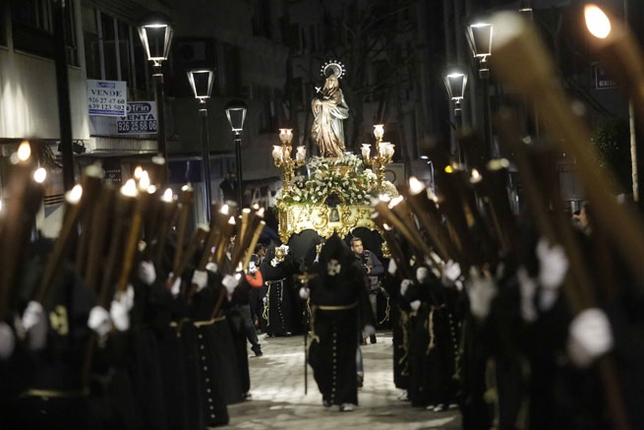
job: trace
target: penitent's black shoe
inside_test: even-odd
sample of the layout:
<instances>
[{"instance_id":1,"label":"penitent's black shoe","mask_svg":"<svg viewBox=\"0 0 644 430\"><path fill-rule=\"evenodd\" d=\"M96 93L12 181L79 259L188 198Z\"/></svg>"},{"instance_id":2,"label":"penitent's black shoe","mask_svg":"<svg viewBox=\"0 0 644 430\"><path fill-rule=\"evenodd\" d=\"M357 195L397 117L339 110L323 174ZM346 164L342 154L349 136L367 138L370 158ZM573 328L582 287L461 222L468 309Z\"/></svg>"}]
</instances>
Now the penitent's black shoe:
<instances>
[{"instance_id":1,"label":"penitent's black shoe","mask_svg":"<svg viewBox=\"0 0 644 430\"><path fill-rule=\"evenodd\" d=\"M372 335L370 335L370 343L373 344L377 343L376 335L374 334Z\"/></svg>"},{"instance_id":2,"label":"penitent's black shoe","mask_svg":"<svg viewBox=\"0 0 644 430\"><path fill-rule=\"evenodd\" d=\"M259 345L251 347L251 350L254 352L255 356L255 357L259 357L263 356L263 354Z\"/></svg>"}]
</instances>

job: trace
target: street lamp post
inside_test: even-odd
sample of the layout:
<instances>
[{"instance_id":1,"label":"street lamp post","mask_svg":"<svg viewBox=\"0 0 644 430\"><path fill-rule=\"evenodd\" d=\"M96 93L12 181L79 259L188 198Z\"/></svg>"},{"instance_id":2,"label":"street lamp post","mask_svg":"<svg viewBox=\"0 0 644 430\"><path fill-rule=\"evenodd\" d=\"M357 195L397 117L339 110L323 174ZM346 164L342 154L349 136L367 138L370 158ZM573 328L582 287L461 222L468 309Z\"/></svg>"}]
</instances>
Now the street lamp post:
<instances>
[{"instance_id":1,"label":"street lamp post","mask_svg":"<svg viewBox=\"0 0 644 430\"><path fill-rule=\"evenodd\" d=\"M202 168L204 187L204 204L207 222L211 220L211 206L212 198L211 189L209 140L208 125L208 111L206 101L210 97L214 81L214 69L210 68L196 68L187 71L187 76L195 97L199 102L199 115L201 119L202 143Z\"/></svg>"},{"instance_id":2,"label":"street lamp post","mask_svg":"<svg viewBox=\"0 0 644 430\"><path fill-rule=\"evenodd\" d=\"M238 207L241 211L242 205L242 198L243 194L242 189L243 180L242 175L241 139L241 136L247 112L247 106L242 100L232 100L225 106L225 110L228 121L234 134L236 160L237 192Z\"/></svg>"},{"instance_id":3,"label":"street lamp post","mask_svg":"<svg viewBox=\"0 0 644 430\"><path fill-rule=\"evenodd\" d=\"M467 36L470 48L474 57L479 60L479 66L478 73L479 81L482 87L484 108L483 106L483 113L484 133L486 145L485 152L488 159L492 146L492 134L490 116L489 93L489 70L487 58L491 56L493 32L493 28L492 24L486 23L475 23L467 27Z\"/></svg>"},{"instance_id":4,"label":"street lamp post","mask_svg":"<svg viewBox=\"0 0 644 430\"><path fill-rule=\"evenodd\" d=\"M462 126L462 114L461 103L464 98L468 77L466 74L458 71L453 71L445 76L444 80L446 89L449 96L454 105L454 109L453 112L457 128L460 129ZM456 148L459 164L463 163L460 146L456 140Z\"/></svg>"},{"instance_id":5,"label":"street lamp post","mask_svg":"<svg viewBox=\"0 0 644 430\"><path fill-rule=\"evenodd\" d=\"M159 181L163 186L167 181L168 171L168 159L167 155L164 104L163 76L162 67L163 61L167 60L172 40L173 30L169 18L162 14L158 13L154 13L146 16L141 20L138 28L140 37L147 56L148 61L152 61L154 69L153 76L155 88L155 99L157 107L157 133L158 149L159 155L164 159L164 167Z\"/></svg>"}]
</instances>

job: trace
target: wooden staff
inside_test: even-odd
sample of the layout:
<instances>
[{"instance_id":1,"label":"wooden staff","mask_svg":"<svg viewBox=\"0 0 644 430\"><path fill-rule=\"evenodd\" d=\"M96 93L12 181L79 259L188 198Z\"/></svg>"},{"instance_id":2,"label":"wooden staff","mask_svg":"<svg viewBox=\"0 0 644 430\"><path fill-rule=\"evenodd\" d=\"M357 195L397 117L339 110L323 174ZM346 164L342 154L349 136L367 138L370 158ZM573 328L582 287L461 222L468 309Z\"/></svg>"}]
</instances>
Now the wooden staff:
<instances>
[{"instance_id":1,"label":"wooden staff","mask_svg":"<svg viewBox=\"0 0 644 430\"><path fill-rule=\"evenodd\" d=\"M152 196L146 192L139 192L135 187L136 194L133 194L135 201L132 211L131 222L124 249L121 265L121 269L118 277L117 286L117 291L123 292L127 290L131 275L133 265L134 265L141 235L141 231L144 213L151 203ZM131 178L127 183L134 187L134 182Z\"/></svg>"},{"instance_id":2,"label":"wooden staff","mask_svg":"<svg viewBox=\"0 0 644 430\"><path fill-rule=\"evenodd\" d=\"M194 190L190 184L187 184L182 187L179 197L179 209L177 225L177 236L173 267L173 272L176 272L181 264L185 238L188 223L188 219L194 196Z\"/></svg>"},{"instance_id":3,"label":"wooden staff","mask_svg":"<svg viewBox=\"0 0 644 430\"><path fill-rule=\"evenodd\" d=\"M432 252L427 245L419 239L418 235L413 232L389 207L389 203L380 199L374 206L374 210L382 216L384 220L409 241L413 249L417 259L417 261L422 262L424 255L428 255Z\"/></svg>"},{"instance_id":4,"label":"wooden staff","mask_svg":"<svg viewBox=\"0 0 644 430\"><path fill-rule=\"evenodd\" d=\"M179 279L194 257L194 255L199 249L203 242L207 237L210 230L209 225L201 224L196 229L191 240L182 256L182 260L173 272L172 276L168 279L167 284L169 290L178 278Z\"/></svg>"},{"instance_id":5,"label":"wooden staff","mask_svg":"<svg viewBox=\"0 0 644 430\"><path fill-rule=\"evenodd\" d=\"M374 212L372 219L379 228L382 234L384 239L388 245L392 256L397 266L397 270L403 279L413 279L412 271L409 265L409 260L405 255L400 246L398 239L397 239L391 226L384 221L383 217L378 212Z\"/></svg>"},{"instance_id":6,"label":"wooden staff","mask_svg":"<svg viewBox=\"0 0 644 430\"><path fill-rule=\"evenodd\" d=\"M470 181L480 198L491 225L491 229L499 246L502 251L507 251L510 245L511 239L515 234L516 224L509 202L507 191L507 164L503 164L505 159L483 160L484 154L485 142L480 134L471 128L464 128L457 138L468 159L474 160L473 166L481 177L475 178L474 172Z\"/></svg>"},{"instance_id":7,"label":"wooden staff","mask_svg":"<svg viewBox=\"0 0 644 430\"><path fill-rule=\"evenodd\" d=\"M244 259L242 269L245 273L248 269L249 263L256 245L259 240L260 236L266 225L266 223L264 220L260 220L255 230L247 250Z\"/></svg>"},{"instance_id":8,"label":"wooden staff","mask_svg":"<svg viewBox=\"0 0 644 430\"><path fill-rule=\"evenodd\" d=\"M413 176L409 181L409 186L400 188L399 190L409 204L412 210L422 227L425 234L432 243L439 256L445 261L452 260L461 262L463 259L457 252L455 245L452 242L446 229L442 222L441 217L435 202L429 199L425 185Z\"/></svg>"},{"instance_id":9,"label":"wooden staff","mask_svg":"<svg viewBox=\"0 0 644 430\"><path fill-rule=\"evenodd\" d=\"M114 211L114 219L115 225L111 237L108 254L103 268L98 297L98 305L103 307L108 308L112 298L113 286L117 281L123 250L136 201L135 197L124 193L125 190L121 186L121 190L117 193Z\"/></svg>"},{"instance_id":10,"label":"wooden staff","mask_svg":"<svg viewBox=\"0 0 644 430\"><path fill-rule=\"evenodd\" d=\"M264 216L264 208L254 208L250 216L249 215L248 225L239 243L238 242L239 248L236 245L235 250L239 249L239 252L234 252L233 254L232 263L236 269L246 258L247 255L249 261L255 246L263 229L258 230Z\"/></svg>"},{"instance_id":11,"label":"wooden staff","mask_svg":"<svg viewBox=\"0 0 644 430\"><path fill-rule=\"evenodd\" d=\"M146 257L151 259L153 245L154 241L158 238L160 217L162 205L160 190L154 186L150 186L145 192L145 200L148 202L144 206L142 217L142 238L146 245Z\"/></svg>"},{"instance_id":12,"label":"wooden staff","mask_svg":"<svg viewBox=\"0 0 644 430\"><path fill-rule=\"evenodd\" d=\"M432 248L428 246L427 242L423 239L423 235L417 226L417 221L404 197L401 195L397 198L392 200L389 205L393 213L405 226L409 226L409 231L416 239L423 253L433 266L442 271L443 262L437 256Z\"/></svg>"},{"instance_id":13,"label":"wooden staff","mask_svg":"<svg viewBox=\"0 0 644 430\"><path fill-rule=\"evenodd\" d=\"M599 169L595 162L589 131L572 112L563 94L552 86L556 76L552 60L537 35L536 30L525 20L516 13L499 13L494 15L492 20L495 30L495 54L492 58L492 69L500 79L526 95L540 113L540 117L544 125L554 137L553 142L569 155L576 159L579 176L584 184L584 188L594 208L598 223L608 231L618 250L639 283L644 282L644 267L641 263L641 257L644 253L644 240L641 219L629 208L618 204L616 197L618 193L614 188L608 173ZM517 70L530 70L530 73L517 73Z\"/></svg>"},{"instance_id":14,"label":"wooden staff","mask_svg":"<svg viewBox=\"0 0 644 430\"><path fill-rule=\"evenodd\" d=\"M98 195L95 191L92 186L88 187L88 192L94 193L83 200L81 195L85 193L81 185L77 185L70 191L65 194L67 214L66 212L61 230L54 244L53 250L49 256L37 290L35 296L35 300L41 304L45 304L56 275L59 271L64 260L76 235L77 226L80 219L94 204L95 199ZM95 179L100 186L100 178L91 178L88 175L83 182L96 184Z\"/></svg>"},{"instance_id":15,"label":"wooden staff","mask_svg":"<svg viewBox=\"0 0 644 430\"><path fill-rule=\"evenodd\" d=\"M221 226L223 225L222 219L223 215L221 212L223 205L217 202L211 204L211 214L212 214L209 226L210 231L205 241L202 253L196 268L199 270L204 270L207 265L211 260L213 253L213 251L218 244L221 238L222 232Z\"/></svg>"},{"instance_id":16,"label":"wooden staff","mask_svg":"<svg viewBox=\"0 0 644 430\"><path fill-rule=\"evenodd\" d=\"M91 222L94 209L101 193L101 189L103 186L103 180L104 172L98 163L85 167L81 180L81 184L83 191L80 204L84 205L83 201L90 198L92 202L80 216L78 223L79 230L78 239L75 247L71 246L74 251L75 264L77 272L83 279L89 253L92 232Z\"/></svg>"},{"instance_id":17,"label":"wooden staff","mask_svg":"<svg viewBox=\"0 0 644 430\"><path fill-rule=\"evenodd\" d=\"M583 261L577 240L573 236L569 219L564 221L560 218L558 223L554 223L552 216L547 209L551 203L559 199L558 192L553 184L546 184L547 190L555 195L549 200L537 184L541 184L540 179L548 178L548 174L540 176L535 170L534 165L529 159L525 147L520 146L515 126L510 123L511 114L506 110L499 117L499 129L502 144L514 149L515 159L530 209L539 229L551 244L559 243L563 245L570 260L570 270L573 276L567 276L563 288L566 301L573 314L577 314L582 310L590 306L595 306L593 294L589 287L593 285ZM614 427L620 429L626 429L630 428L625 410L621 391L614 366L608 355L605 355L598 360L598 369L606 391L606 397ZM554 177L556 171L549 174Z\"/></svg>"},{"instance_id":18,"label":"wooden staff","mask_svg":"<svg viewBox=\"0 0 644 430\"><path fill-rule=\"evenodd\" d=\"M215 238L208 255L208 261L216 262L220 260L225 253L228 244L230 227L227 225L231 216L230 213L230 208L227 203L215 208L214 205L211 211L212 216L211 219L211 229L215 230Z\"/></svg>"},{"instance_id":19,"label":"wooden staff","mask_svg":"<svg viewBox=\"0 0 644 430\"><path fill-rule=\"evenodd\" d=\"M92 214L90 223L91 229L89 242L90 244L87 254L87 258L83 261L85 265L80 272L82 276L84 283L92 288L96 291L100 291L100 279L108 246L107 238L111 237L111 233L115 222L113 217L117 194L118 190L112 184L104 183L99 194L96 206L91 210ZM77 258L77 268L79 262Z\"/></svg>"},{"instance_id":20,"label":"wooden staff","mask_svg":"<svg viewBox=\"0 0 644 430\"><path fill-rule=\"evenodd\" d=\"M10 168L9 182L7 188L10 199L6 201L3 210L4 214L3 231L0 237L0 282L0 319L4 318L9 310L12 302L12 293L18 283L18 274L22 266L21 262L24 258L28 245L36 214L41 205L44 192L42 184L35 181L33 177L34 164L28 143L23 142L17 152L25 155Z\"/></svg>"},{"instance_id":21,"label":"wooden staff","mask_svg":"<svg viewBox=\"0 0 644 430\"><path fill-rule=\"evenodd\" d=\"M178 210L178 203L172 194L172 190L168 187L161 198L162 202L161 207L158 213L158 232L156 241L153 241L153 245L150 249L150 253L152 257L153 262L158 265L162 263L168 236L176 214Z\"/></svg>"},{"instance_id":22,"label":"wooden staff","mask_svg":"<svg viewBox=\"0 0 644 430\"><path fill-rule=\"evenodd\" d=\"M239 220L235 241L235 245L231 255L231 261L235 270L243 257L243 253L248 245L250 237L247 237L247 231L250 231L249 224L252 222L256 215L250 208L244 208L240 217ZM251 236L255 231L251 231Z\"/></svg>"},{"instance_id":23,"label":"wooden staff","mask_svg":"<svg viewBox=\"0 0 644 430\"><path fill-rule=\"evenodd\" d=\"M475 246L469 230L470 222L466 216L463 203L457 188L456 181L460 179L458 176L448 174L456 168L450 164L446 151L442 150L438 142L437 142L425 149L437 167L435 170L435 180L439 191L438 202L438 207L442 214L446 217L447 225L451 234L452 239L466 262L465 267L468 267L479 260L478 253L474 255Z\"/></svg>"},{"instance_id":24,"label":"wooden staff","mask_svg":"<svg viewBox=\"0 0 644 430\"><path fill-rule=\"evenodd\" d=\"M644 201L642 188L644 173L644 58L631 30L620 20L607 14L595 5L586 5L585 10L587 27L594 37L591 44L603 67L607 69L612 78L622 87L631 100L633 124L635 129L635 145L631 146L633 189L634 200L638 203L640 211L644 212ZM597 21L602 19L602 14L609 24L607 33L602 33Z\"/></svg>"}]
</instances>

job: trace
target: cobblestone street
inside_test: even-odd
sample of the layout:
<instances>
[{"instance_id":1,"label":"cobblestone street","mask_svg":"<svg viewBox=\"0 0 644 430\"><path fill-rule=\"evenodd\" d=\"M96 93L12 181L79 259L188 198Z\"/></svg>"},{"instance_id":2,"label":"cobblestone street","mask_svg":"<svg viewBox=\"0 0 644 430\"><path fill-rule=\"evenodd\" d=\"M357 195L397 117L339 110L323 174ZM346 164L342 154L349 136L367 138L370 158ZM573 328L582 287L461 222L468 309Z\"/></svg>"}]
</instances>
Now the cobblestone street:
<instances>
[{"instance_id":1,"label":"cobblestone street","mask_svg":"<svg viewBox=\"0 0 644 430\"><path fill-rule=\"evenodd\" d=\"M367 428L372 430L399 429L460 429L460 416L457 410L437 413L428 411L423 408L412 408L409 403L396 399L402 392L393 386L392 367L393 344L390 332L378 332L378 343L362 346L365 371L364 387L359 390L359 405L354 412L340 413L337 408L325 408L309 367L308 372L308 394L305 394L303 336L271 338L260 337L264 356L258 358L250 357L250 367L252 400L229 406L230 422L229 429L276 429L295 428L304 429L315 428L319 430L330 429Z\"/></svg>"}]
</instances>

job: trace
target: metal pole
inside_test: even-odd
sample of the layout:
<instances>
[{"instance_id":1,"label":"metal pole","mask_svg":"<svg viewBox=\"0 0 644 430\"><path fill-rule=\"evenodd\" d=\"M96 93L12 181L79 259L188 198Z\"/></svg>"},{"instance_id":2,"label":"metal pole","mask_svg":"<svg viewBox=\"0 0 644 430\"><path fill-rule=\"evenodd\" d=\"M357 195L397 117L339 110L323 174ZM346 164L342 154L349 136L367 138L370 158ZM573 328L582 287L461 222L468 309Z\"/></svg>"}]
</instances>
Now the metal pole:
<instances>
[{"instance_id":1,"label":"metal pole","mask_svg":"<svg viewBox=\"0 0 644 430\"><path fill-rule=\"evenodd\" d=\"M492 155L492 134L490 116L489 89L489 71L479 71L480 82L482 87L483 109L483 120L485 143L486 148L484 153L486 162L490 160Z\"/></svg>"},{"instance_id":2,"label":"metal pole","mask_svg":"<svg viewBox=\"0 0 644 430\"><path fill-rule=\"evenodd\" d=\"M461 146L459 142L458 135L462 129L463 125L462 111L461 106L459 101L454 108L454 117L456 128L456 132L455 147L457 159L459 164L463 164L466 163L462 151Z\"/></svg>"},{"instance_id":3,"label":"metal pole","mask_svg":"<svg viewBox=\"0 0 644 430\"><path fill-rule=\"evenodd\" d=\"M207 108L199 108L199 114L201 118L202 134L202 156L203 174L205 206L206 220L209 222L211 218L211 204L212 200L211 193L210 160L208 124L208 112Z\"/></svg>"},{"instance_id":4,"label":"metal pole","mask_svg":"<svg viewBox=\"0 0 644 430\"><path fill-rule=\"evenodd\" d=\"M64 20L65 0L56 0L54 3L53 15L55 56L55 67L57 87L57 94L59 113L60 143L60 150L62 155L63 175L63 182L64 188L67 192L72 189L74 185L74 171L72 145L72 128L71 109L69 95L69 87L64 25Z\"/></svg>"},{"instance_id":5,"label":"metal pole","mask_svg":"<svg viewBox=\"0 0 644 430\"><path fill-rule=\"evenodd\" d=\"M160 65L155 65L155 71L153 75L155 88L155 99L157 107L157 141L159 155L162 156L165 161L159 181L163 187L168 181L168 173L169 161L167 155L166 140L166 136L164 108L164 91L163 87L164 81Z\"/></svg>"},{"instance_id":6,"label":"metal pole","mask_svg":"<svg viewBox=\"0 0 644 430\"><path fill-rule=\"evenodd\" d=\"M236 164L237 176L237 201L239 210L241 210L243 201L242 202L243 193L242 188L243 184L242 169L241 146L241 135L237 134L235 137Z\"/></svg>"}]
</instances>

